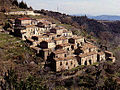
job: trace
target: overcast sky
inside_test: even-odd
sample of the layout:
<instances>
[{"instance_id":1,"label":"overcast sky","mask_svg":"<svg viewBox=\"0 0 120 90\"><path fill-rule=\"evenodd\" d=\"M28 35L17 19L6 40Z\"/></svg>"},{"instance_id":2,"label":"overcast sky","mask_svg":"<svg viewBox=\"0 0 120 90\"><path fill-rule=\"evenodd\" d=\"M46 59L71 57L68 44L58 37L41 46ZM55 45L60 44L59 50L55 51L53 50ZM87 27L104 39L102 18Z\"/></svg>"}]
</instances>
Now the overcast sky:
<instances>
[{"instance_id":1,"label":"overcast sky","mask_svg":"<svg viewBox=\"0 0 120 90\"><path fill-rule=\"evenodd\" d=\"M84 14L89 15L120 15L120 0L23 0L24 1L29 5L33 7L35 9L45 9L50 10L57 11L57 7L58 7L58 11L63 13L72 14L81 14L86 15ZM20 0L18 0L20 1L22 0Z\"/></svg>"}]
</instances>

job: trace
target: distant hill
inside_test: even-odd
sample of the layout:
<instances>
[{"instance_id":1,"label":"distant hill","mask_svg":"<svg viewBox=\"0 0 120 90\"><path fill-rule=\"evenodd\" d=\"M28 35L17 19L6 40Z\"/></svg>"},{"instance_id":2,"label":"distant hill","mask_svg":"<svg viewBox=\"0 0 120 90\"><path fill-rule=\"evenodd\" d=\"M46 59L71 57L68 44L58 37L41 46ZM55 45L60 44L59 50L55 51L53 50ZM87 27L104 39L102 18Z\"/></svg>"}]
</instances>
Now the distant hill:
<instances>
[{"instance_id":1,"label":"distant hill","mask_svg":"<svg viewBox=\"0 0 120 90\"><path fill-rule=\"evenodd\" d=\"M6 10L10 10L13 6L14 7L12 4L13 0L0 0L0 11L4 9Z\"/></svg>"},{"instance_id":2,"label":"distant hill","mask_svg":"<svg viewBox=\"0 0 120 90\"><path fill-rule=\"evenodd\" d=\"M89 16L87 17L91 19L102 20L106 20L113 21L120 20L120 16L112 15L103 15L99 16Z\"/></svg>"},{"instance_id":3,"label":"distant hill","mask_svg":"<svg viewBox=\"0 0 120 90\"><path fill-rule=\"evenodd\" d=\"M0 0L0 12L14 11L18 10L27 9L32 10L32 9L31 5L29 8L28 6L24 1L12 0Z\"/></svg>"}]
</instances>

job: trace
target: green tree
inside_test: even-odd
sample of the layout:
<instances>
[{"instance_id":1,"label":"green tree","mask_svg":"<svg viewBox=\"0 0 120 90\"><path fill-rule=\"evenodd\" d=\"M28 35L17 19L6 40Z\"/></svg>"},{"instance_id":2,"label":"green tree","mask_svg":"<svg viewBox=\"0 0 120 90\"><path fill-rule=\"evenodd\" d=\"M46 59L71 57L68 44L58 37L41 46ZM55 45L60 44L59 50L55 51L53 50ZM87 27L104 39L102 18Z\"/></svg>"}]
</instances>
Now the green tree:
<instances>
[{"instance_id":1,"label":"green tree","mask_svg":"<svg viewBox=\"0 0 120 90\"><path fill-rule=\"evenodd\" d=\"M19 3L19 8L25 9L29 9L28 8L27 4L22 1Z\"/></svg>"},{"instance_id":2,"label":"green tree","mask_svg":"<svg viewBox=\"0 0 120 90\"><path fill-rule=\"evenodd\" d=\"M12 5L19 6L19 4L17 0L14 0L12 3Z\"/></svg>"}]
</instances>

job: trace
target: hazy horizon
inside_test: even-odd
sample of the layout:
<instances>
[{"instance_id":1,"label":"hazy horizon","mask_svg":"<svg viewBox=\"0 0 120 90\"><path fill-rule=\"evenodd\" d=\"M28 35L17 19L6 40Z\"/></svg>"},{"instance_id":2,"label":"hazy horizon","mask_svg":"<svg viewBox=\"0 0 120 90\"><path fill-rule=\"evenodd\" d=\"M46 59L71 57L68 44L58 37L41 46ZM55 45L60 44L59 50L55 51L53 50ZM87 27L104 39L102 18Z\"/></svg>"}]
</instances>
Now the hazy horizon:
<instances>
[{"instance_id":1,"label":"hazy horizon","mask_svg":"<svg viewBox=\"0 0 120 90\"><path fill-rule=\"evenodd\" d=\"M43 9L55 11L60 11L58 12L74 15L78 14L85 15L93 15L91 16L95 15L93 16L102 15L119 15L120 17L120 9L119 0L113 0L115 1L111 0L45 0L47 1L41 0L23 0L25 2L30 6L34 7L33 8L38 10ZM21 1L21 0L17 0L20 1Z\"/></svg>"}]
</instances>

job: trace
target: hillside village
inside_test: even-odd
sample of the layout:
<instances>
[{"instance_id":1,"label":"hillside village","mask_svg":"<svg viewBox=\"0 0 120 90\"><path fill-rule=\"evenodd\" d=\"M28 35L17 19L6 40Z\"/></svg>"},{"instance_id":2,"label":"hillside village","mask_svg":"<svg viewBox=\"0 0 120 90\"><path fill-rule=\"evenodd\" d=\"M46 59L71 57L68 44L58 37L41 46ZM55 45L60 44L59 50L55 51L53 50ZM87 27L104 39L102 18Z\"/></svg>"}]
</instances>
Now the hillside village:
<instances>
[{"instance_id":1,"label":"hillside village","mask_svg":"<svg viewBox=\"0 0 120 90\"><path fill-rule=\"evenodd\" d=\"M30 18L26 17L22 17L20 18L12 19L9 21L13 22L13 28L12 32L14 36L19 37L30 45L28 46L33 49L37 55L38 56L44 59L45 62L45 66L49 66L53 71L59 71L68 70L76 67L82 65L90 65L104 61L110 61L115 62L115 58L112 53L112 52L107 51L103 51L96 46L92 43L88 41L87 40L86 38L81 36L73 35L72 31L70 31L65 28L61 26L59 26L54 23L49 21L45 18L39 19ZM9 14L16 15L21 15L19 14L28 15L37 15L39 14L34 14L33 11L15 11L17 12L12 12L6 13L4 14L11 15Z\"/></svg>"},{"instance_id":2,"label":"hillside village","mask_svg":"<svg viewBox=\"0 0 120 90\"><path fill-rule=\"evenodd\" d=\"M27 4L30 1L20 0L0 0L0 90L97 90L95 89L102 90L120 90L120 60L119 62L120 54L120 21L108 21L92 19L85 15L85 16L68 15L67 13L63 13L54 11L45 10L44 8L40 10L36 10L31 6ZM32 1L41 8L39 1ZM54 1L50 1L50 5L52 5ZM47 4L46 1L43 1L43 3ZM58 6L57 11L60 11ZM87 5L84 6L86 9ZM74 12L68 11L72 13Z\"/></svg>"}]
</instances>

